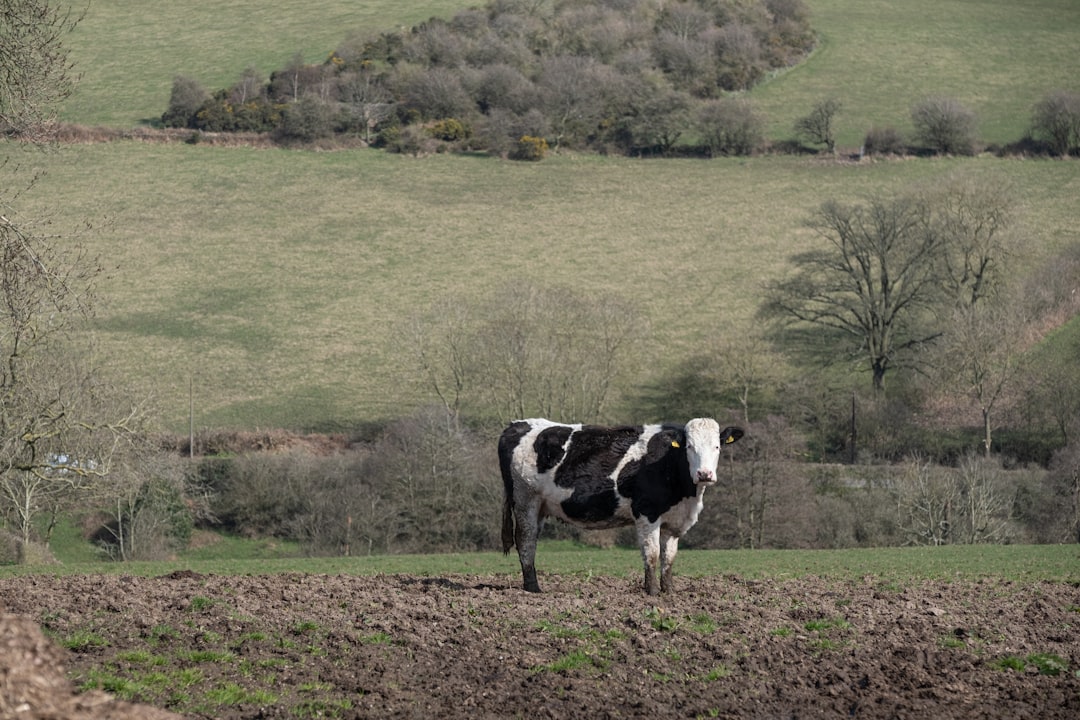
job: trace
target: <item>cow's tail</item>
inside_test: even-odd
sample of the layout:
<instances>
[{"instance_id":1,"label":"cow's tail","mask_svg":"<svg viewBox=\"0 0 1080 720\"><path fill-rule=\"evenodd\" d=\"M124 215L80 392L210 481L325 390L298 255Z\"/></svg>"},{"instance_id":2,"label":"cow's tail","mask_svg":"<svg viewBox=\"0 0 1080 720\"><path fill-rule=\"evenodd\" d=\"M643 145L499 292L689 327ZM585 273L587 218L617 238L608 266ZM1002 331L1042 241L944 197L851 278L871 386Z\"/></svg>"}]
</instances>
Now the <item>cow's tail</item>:
<instances>
[{"instance_id":1,"label":"cow's tail","mask_svg":"<svg viewBox=\"0 0 1080 720\"><path fill-rule=\"evenodd\" d=\"M512 447L508 447L505 436L499 441L499 459L504 488L504 499L501 537L504 554L508 554L515 544L514 510L514 482L511 467L511 461Z\"/></svg>"},{"instance_id":2,"label":"cow's tail","mask_svg":"<svg viewBox=\"0 0 1080 720\"><path fill-rule=\"evenodd\" d=\"M508 553L514 547L515 541L515 535L513 511L513 497L508 495L504 500L503 511L502 536L502 542L504 555Z\"/></svg>"}]
</instances>

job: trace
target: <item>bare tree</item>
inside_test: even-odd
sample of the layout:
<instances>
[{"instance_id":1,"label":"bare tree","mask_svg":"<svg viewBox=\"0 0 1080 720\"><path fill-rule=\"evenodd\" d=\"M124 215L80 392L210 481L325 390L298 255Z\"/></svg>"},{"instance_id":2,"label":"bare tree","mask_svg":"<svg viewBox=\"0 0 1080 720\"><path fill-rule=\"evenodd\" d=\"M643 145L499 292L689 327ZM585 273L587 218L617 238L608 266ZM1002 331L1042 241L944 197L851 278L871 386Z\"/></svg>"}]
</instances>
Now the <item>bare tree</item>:
<instances>
[{"instance_id":1,"label":"bare tree","mask_svg":"<svg viewBox=\"0 0 1080 720\"><path fill-rule=\"evenodd\" d=\"M162 124L166 127L185 128L191 119L210 96L198 80L186 76L178 75L173 81L168 108L161 117Z\"/></svg>"},{"instance_id":2,"label":"bare tree","mask_svg":"<svg viewBox=\"0 0 1080 720\"><path fill-rule=\"evenodd\" d=\"M7 356L7 370L0 379L0 506L14 524L24 545L35 538L35 521L43 513L55 518L58 512L74 508L78 501L91 495L125 460L134 440L143 429L143 407L118 403L118 394L101 382L99 372L82 357L85 347L75 348L67 339L56 332L27 350L24 356ZM43 538L47 544L51 525Z\"/></svg>"},{"instance_id":3,"label":"bare tree","mask_svg":"<svg viewBox=\"0 0 1080 720\"><path fill-rule=\"evenodd\" d=\"M1080 543L1080 442L1074 441L1054 454L1050 467L1051 477L1057 487L1059 497L1062 502L1054 508L1054 514L1064 518L1069 540Z\"/></svg>"},{"instance_id":4,"label":"bare tree","mask_svg":"<svg viewBox=\"0 0 1080 720\"><path fill-rule=\"evenodd\" d=\"M934 374L944 392L969 398L978 406L981 416L984 452L988 458L991 453L992 445L993 411L1008 389L1018 380L1027 343L1025 332L1028 320L1017 303L1001 303L960 306L954 311L946 333L935 351Z\"/></svg>"},{"instance_id":5,"label":"bare tree","mask_svg":"<svg viewBox=\"0 0 1080 720\"><path fill-rule=\"evenodd\" d=\"M925 201L932 210L933 231L939 235L944 245L942 260L942 281L958 303L972 305L992 295L1005 277L1004 271L1011 257L1022 252L1021 240L1011 231L1015 222L1015 188L1002 176L978 176L956 173L924 190Z\"/></svg>"},{"instance_id":6,"label":"bare tree","mask_svg":"<svg viewBox=\"0 0 1080 720\"><path fill-rule=\"evenodd\" d=\"M1068 155L1071 150L1080 146L1080 93L1061 90L1057 90L1047 94L1037 102L1032 111L1032 133L1040 137L1045 137L1053 153L1062 156Z\"/></svg>"},{"instance_id":7,"label":"bare tree","mask_svg":"<svg viewBox=\"0 0 1080 720\"><path fill-rule=\"evenodd\" d=\"M750 426L750 405L756 405L759 411L767 395L777 390L782 380L781 360L761 333L752 331L722 334L710 354L711 360L705 379L720 391L732 393L741 407L744 425Z\"/></svg>"},{"instance_id":8,"label":"bare tree","mask_svg":"<svg viewBox=\"0 0 1080 720\"><path fill-rule=\"evenodd\" d=\"M265 90L265 82L259 70L253 67L247 67L243 72L239 81L230 89L230 101L235 105L242 105L261 96Z\"/></svg>"},{"instance_id":9,"label":"bare tree","mask_svg":"<svg viewBox=\"0 0 1080 720\"><path fill-rule=\"evenodd\" d=\"M186 545L198 514L205 516L208 507L196 488L189 494L189 471L192 467L185 457L163 452L147 432L134 432L121 443L111 461L106 481L94 483L84 496L110 518L99 535L101 548L112 558L120 561L161 559ZM147 416L137 407L129 420L134 431Z\"/></svg>"},{"instance_id":10,"label":"bare tree","mask_svg":"<svg viewBox=\"0 0 1080 720\"><path fill-rule=\"evenodd\" d=\"M762 422L747 425L750 442L740 452L739 463L729 463L731 485L729 489L734 505L737 547L752 548L776 546L776 540L791 540L784 537L783 521L776 519L790 516L797 508L801 473L792 473L791 468L800 448L800 441L785 419L771 415Z\"/></svg>"},{"instance_id":11,"label":"bare tree","mask_svg":"<svg viewBox=\"0 0 1080 720\"><path fill-rule=\"evenodd\" d=\"M379 439L375 453L379 464L371 466L372 473L381 473L385 479L379 484L388 491L388 503L396 530L393 539L394 549L406 552L441 550L472 550L490 546L494 528L489 521L498 508L500 486L493 476L493 467L485 461L487 446L474 440L469 431L455 427L441 408L422 408L412 415L392 424Z\"/></svg>"},{"instance_id":12,"label":"bare tree","mask_svg":"<svg viewBox=\"0 0 1080 720\"><path fill-rule=\"evenodd\" d=\"M960 498L955 476L924 458L914 457L907 461L903 475L896 481L892 490L897 510L898 525L906 538L905 544L922 545L940 545L953 543L952 533L955 509Z\"/></svg>"},{"instance_id":13,"label":"bare tree","mask_svg":"<svg viewBox=\"0 0 1080 720\"><path fill-rule=\"evenodd\" d=\"M632 341L644 330L637 313L622 300L608 295L582 295L569 290L522 283L504 287L481 302L446 300L414 323L413 339L422 381L454 418L467 411L475 417L503 422L516 418L544 415L562 421L595 421L604 417L617 378L627 369Z\"/></svg>"},{"instance_id":14,"label":"bare tree","mask_svg":"<svg viewBox=\"0 0 1080 720\"><path fill-rule=\"evenodd\" d=\"M929 97L917 103L912 107L911 112L916 138L927 147L937 153L946 154L973 155L976 136L976 118L974 113L953 98L943 97Z\"/></svg>"},{"instance_id":15,"label":"bare tree","mask_svg":"<svg viewBox=\"0 0 1080 720\"><path fill-rule=\"evenodd\" d=\"M794 129L797 134L811 142L825 145L826 149L829 153L835 153L835 135L834 118L841 108L841 102L834 98L829 98L816 103L809 114L796 120L794 124Z\"/></svg>"},{"instance_id":16,"label":"bare tree","mask_svg":"<svg viewBox=\"0 0 1080 720\"><path fill-rule=\"evenodd\" d=\"M553 149L557 152L563 144L583 137L594 128L602 112L608 77L605 67L588 57L555 56L542 60L537 85L544 99L545 114L549 117L555 141Z\"/></svg>"},{"instance_id":17,"label":"bare tree","mask_svg":"<svg viewBox=\"0 0 1080 720\"><path fill-rule=\"evenodd\" d=\"M792 326L825 330L832 342L826 343L833 358L837 358L836 349L846 347L848 355L862 358L872 373L874 390L883 391L886 372L903 364L913 351L941 335L936 327L922 323L921 315L935 304L940 293L941 236L929 230L927 205L913 198L903 197L894 200L872 199L865 205L846 205L833 201L825 202L807 224L824 240L824 247L792 256L792 264L797 268L792 275L769 286L762 313Z\"/></svg>"},{"instance_id":18,"label":"bare tree","mask_svg":"<svg viewBox=\"0 0 1080 720\"><path fill-rule=\"evenodd\" d=\"M425 317L414 317L410 325L411 337L422 379L421 384L436 397L455 426L459 426L462 407L469 393L473 392L473 365L475 361L473 354L475 325L474 310L466 302L451 300L442 303Z\"/></svg>"},{"instance_id":19,"label":"bare tree","mask_svg":"<svg viewBox=\"0 0 1080 720\"><path fill-rule=\"evenodd\" d=\"M18 163L0 162L7 175L0 183L0 511L16 525L23 544L31 542L37 517L70 505L110 474L141 426L142 409L111 388L93 363L94 351L82 330L93 311L94 285L101 268L79 245L77 232L67 236L50 234L46 220L23 219L16 204L23 192L33 187L35 178L17 178ZM51 136L57 104L69 94L75 84L70 61L61 41L79 20L64 5L48 0L13 0L0 7L0 129L29 143L10 150L44 146Z\"/></svg>"},{"instance_id":20,"label":"bare tree","mask_svg":"<svg viewBox=\"0 0 1080 720\"><path fill-rule=\"evenodd\" d=\"M379 124L392 117L394 109L391 95L373 73L365 68L360 71L343 75L339 82L339 93L342 101L356 120L365 141L372 142L372 132L378 128Z\"/></svg>"},{"instance_id":21,"label":"bare tree","mask_svg":"<svg viewBox=\"0 0 1080 720\"><path fill-rule=\"evenodd\" d=\"M32 142L40 142L48 138L53 128L58 107L73 91L76 79L68 51L62 42L65 36L75 28L82 16L65 3L48 0L6 0L0 8L0 133L14 134Z\"/></svg>"},{"instance_id":22,"label":"bare tree","mask_svg":"<svg viewBox=\"0 0 1080 720\"><path fill-rule=\"evenodd\" d=\"M1034 370L1030 375L1027 391L1027 403L1030 414L1034 420L1048 423L1058 432L1062 443L1068 445L1077 439L1076 427L1080 427L1080 377L1057 364L1053 357L1042 357L1034 360Z\"/></svg>"},{"instance_id":23,"label":"bare tree","mask_svg":"<svg viewBox=\"0 0 1080 720\"><path fill-rule=\"evenodd\" d=\"M961 461L957 469L960 504L957 515L956 541L968 544L991 543L1001 543L1009 540L1009 520L1011 496L1003 486L1001 467L990 461L968 453Z\"/></svg>"}]
</instances>

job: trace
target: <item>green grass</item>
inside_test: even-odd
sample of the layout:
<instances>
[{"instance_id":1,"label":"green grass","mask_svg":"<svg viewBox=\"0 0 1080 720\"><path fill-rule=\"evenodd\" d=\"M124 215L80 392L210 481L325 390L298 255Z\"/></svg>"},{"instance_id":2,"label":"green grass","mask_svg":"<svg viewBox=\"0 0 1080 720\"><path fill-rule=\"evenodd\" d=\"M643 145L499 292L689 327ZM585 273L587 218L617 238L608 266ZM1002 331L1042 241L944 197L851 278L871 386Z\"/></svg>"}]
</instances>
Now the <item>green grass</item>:
<instances>
[{"instance_id":1,"label":"green grass","mask_svg":"<svg viewBox=\"0 0 1080 720\"><path fill-rule=\"evenodd\" d=\"M265 77L288 64L298 52L309 63L322 62L350 33L385 32L400 26L410 26L436 15L445 17L469 5L458 0L279 0L271 4L249 0L218 2L156 3L151 13L140 0L92 0L85 17L67 41L72 59L82 76L78 89L65 107L61 119L84 124L128 128L157 121L166 108L175 75L192 76L210 90L234 84L247 67L255 67Z\"/></svg>"},{"instance_id":2,"label":"green grass","mask_svg":"<svg viewBox=\"0 0 1080 720\"><path fill-rule=\"evenodd\" d=\"M991 666L1001 670L1010 670L1024 672L1027 666L1033 666L1040 675L1056 676L1067 671L1069 666L1068 661L1055 654L1041 653L1035 653L1023 658L1011 655L1003 657L991 662Z\"/></svg>"},{"instance_id":3,"label":"green grass","mask_svg":"<svg viewBox=\"0 0 1080 720\"><path fill-rule=\"evenodd\" d=\"M913 580L934 579L941 580L995 577L1019 582L1052 581L1080 582L1080 545L955 546L832 550L682 550L676 561L676 576L683 578L723 575L784 580L811 576L860 579L887 587L900 587ZM168 562L77 563L49 566L0 566L0 577L28 574L128 574L142 576L163 575L178 569L190 569L200 573L236 575L290 573L377 575L402 573L423 576L438 576L447 574L502 575L510 586L521 584L517 555L489 552L424 555L388 555L346 558L336 557L257 559L180 560ZM543 575L570 575L584 584L597 575L637 578L642 572L640 551L630 548L598 549L561 541L543 541L537 553L537 563L543 583ZM664 625L668 619L661 614L650 619ZM689 618L691 626L699 621Z\"/></svg>"},{"instance_id":4,"label":"green grass","mask_svg":"<svg viewBox=\"0 0 1080 720\"><path fill-rule=\"evenodd\" d=\"M196 427L340 429L399 416L430 397L418 383L406 330L410 317L451 295L470 298L522 278L618 293L634 301L650 323L648 338L634 352L642 371L626 388L648 384L691 352L699 352L720 333L738 332L752 324L762 283L787 271L787 258L812 240L802 222L823 200L856 198L869 191L893 192L957 171L1000 173L1015 181L1023 217L1023 250L1015 255L1015 270L1023 273L1075 238L1075 199L1080 193L1080 163L991 159L911 161L856 165L830 164L792 157L661 161L565 156L533 165L475 157L411 158L364 150L326 153L123 143L67 147L61 157L31 157L47 173L34 192L37 211L46 212L62 197L53 225L63 227L88 217L105 223L84 241L106 266L95 333L101 362L136 394L152 394L167 429L186 431L189 382L193 382Z\"/></svg>"},{"instance_id":5,"label":"green grass","mask_svg":"<svg viewBox=\"0 0 1080 720\"><path fill-rule=\"evenodd\" d=\"M980 139L1001 145L1020 139L1027 130L1031 106L1050 89L1077 88L1076 48L1080 46L1080 6L1072 0L1042 0L1020 3L1009 0L905 0L899 3L888 0L807 0L813 26L824 42L809 61L751 92L756 105L769 119L769 136L780 138L790 137L793 120L808 113L816 101L835 96L845 106L837 117L838 145L857 149L870 126L892 126L906 133L911 131L910 107L931 94L954 97L977 114Z\"/></svg>"}]
</instances>

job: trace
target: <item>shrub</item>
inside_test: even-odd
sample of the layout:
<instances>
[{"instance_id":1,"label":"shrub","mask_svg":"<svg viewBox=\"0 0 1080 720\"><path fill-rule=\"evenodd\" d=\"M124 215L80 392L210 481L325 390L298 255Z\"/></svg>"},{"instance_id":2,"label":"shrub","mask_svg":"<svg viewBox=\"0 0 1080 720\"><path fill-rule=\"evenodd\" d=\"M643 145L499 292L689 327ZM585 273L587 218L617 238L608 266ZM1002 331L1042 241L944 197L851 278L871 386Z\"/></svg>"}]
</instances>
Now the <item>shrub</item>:
<instances>
[{"instance_id":1,"label":"shrub","mask_svg":"<svg viewBox=\"0 0 1080 720\"><path fill-rule=\"evenodd\" d=\"M231 101L226 91L218 91L213 97L205 101L194 115L188 125L194 129L209 132L268 132L276 129L282 119L279 106L274 105L266 97L258 97L237 105Z\"/></svg>"},{"instance_id":2,"label":"shrub","mask_svg":"<svg viewBox=\"0 0 1080 720\"><path fill-rule=\"evenodd\" d=\"M401 129L392 142L388 141L385 147L388 151L417 156L438 152L439 144L424 128L417 125L408 125Z\"/></svg>"},{"instance_id":3,"label":"shrub","mask_svg":"<svg viewBox=\"0 0 1080 720\"><path fill-rule=\"evenodd\" d=\"M331 136L335 130L336 112L334 106L312 95L304 96L300 101L288 105L282 115L280 133L285 138L309 142Z\"/></svg>"},{"instance_id":4,"label":"shrub","mask_svg":"<svg viewBox=\"0 0 1080 720\"><path fill-rule=\"evenodd\" d=\"M905 144L901 133L893 127L888 126L883 128L872 127L867 133L863 142L863 153L870 155L902 155L905 151Z\"/></svg>"},{"instance_id":5,"label":"shrub","mask_svg":"<svg viewBox=\"0 0 1080 720\"><path fill-rule=\"evenodd\" d=\"M196 113L209 98L209 94L197 80L186 76L177 76L173 82L168 108L162 115L161 120L164 127L184 128L190 127Z\"/></svg>"},{"instance_id":6,"label":"shrub","mask_svg":"<svg viewBox=\"0 0 1080 720\"><path fill-rule=\"evenodd\" d=\"M372 144L373 147L390 148L396 148L401 139L401 126L397 124L391 124L379 130Z\"/></svg>"},{"instance_id":7,"label":"shrub","mask_svg":"<svg viewBox=\"0 0 1080 720\"><path fill-rule=\"evenodd\" d=\"M930 97L913 106L911 114L917 140L932 151L943 154L970 155L974 153L976 125L975 114L954 99L945 97Z\"/></svg>"},{"instance_id":8,"label":"shrub","mask_svg":"<svg viewBox=\"0 0 1080 720\"><path fill-rule=\"evenodd\" d=\"M725 98L706 103L700 112L698 120L700 134L711 155L749 155L760 149L764 143L763 118L754 111L749 101L742 99L731 99Z\"/></svg>"},{"instance_id":9,"label":"shrub","mask_svg":"<svg viewBox=\"0 0 1080 720\"><path fill-rule=\"evenodd\" d=\"M1065 157L1074 148L1080 147L1080 93L1058 90L1045 95L1034 107L1032 113L1032 134L1047 141L1052 152Z\"/></svg>"},{"instance_id":10,"label":"shrub","mask_svg":"<svg viewBox=\"0 0 1080 720\"><path fill-rule=\"evenodd\" d=\"M448 118L434 123L429 129L429 134L434 138L448 142L456 142L467 139L470 135L469 129L459 120L452 118Z\"/></svg>"},{"instance_id":11,"label":"shrub","mask_svg":"<svg viewBox=\"0 0 1080 720\"><path fill-rule=\"evenodd\" d=\"M509 155L510 159L529 161L538 161L543 159L546 155L548 151L548 143L544 138L525 135L520 138Z\"/></svg>"}]
</instances>

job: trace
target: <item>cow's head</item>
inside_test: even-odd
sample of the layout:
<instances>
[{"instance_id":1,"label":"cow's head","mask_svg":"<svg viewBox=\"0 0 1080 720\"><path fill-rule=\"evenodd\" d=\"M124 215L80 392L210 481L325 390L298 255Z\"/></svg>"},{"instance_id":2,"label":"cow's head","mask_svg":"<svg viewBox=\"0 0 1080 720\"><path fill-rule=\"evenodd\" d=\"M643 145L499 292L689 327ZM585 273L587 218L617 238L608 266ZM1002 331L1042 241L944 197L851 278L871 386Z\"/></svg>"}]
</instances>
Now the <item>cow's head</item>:
<instances>
[{"instance_id":1,"label":"cow's head","mask_svg":"<svg viewBox=\"0 0 1080 720\"><path fill-rule=\"evenodd\" d=\"M698 418L689 421L685 426L686 452L691 477L696 483L713 484L717 477L717 467L722 446L736 441L743 436L743 431L736 427L726 427L722 432L717 422L710 418Z\"/></svg>"}]
</instances>

